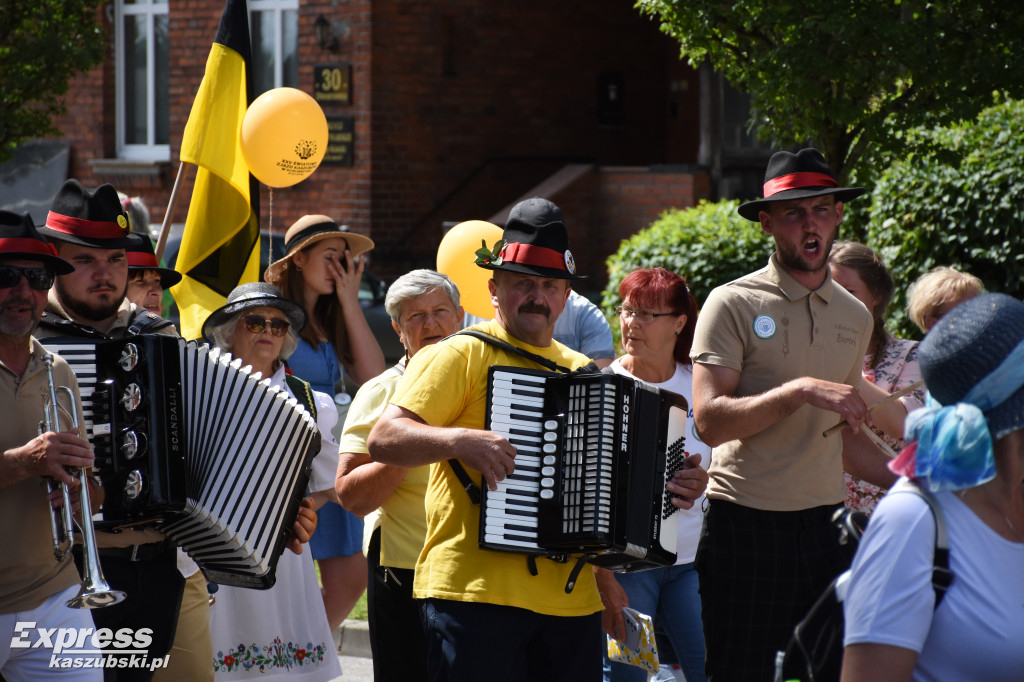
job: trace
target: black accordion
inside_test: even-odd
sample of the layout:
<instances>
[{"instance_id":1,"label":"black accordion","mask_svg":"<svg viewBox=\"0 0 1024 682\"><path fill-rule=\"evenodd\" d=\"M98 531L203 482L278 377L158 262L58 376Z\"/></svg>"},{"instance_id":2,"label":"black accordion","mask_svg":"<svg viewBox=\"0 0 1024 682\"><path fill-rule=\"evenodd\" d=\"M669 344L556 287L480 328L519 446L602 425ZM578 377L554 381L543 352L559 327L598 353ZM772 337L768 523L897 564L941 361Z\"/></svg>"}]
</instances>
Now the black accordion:
<instances>
[{"instance_id":1,"label":"black accordion","mask_svg":"<svg viewBox=\"0 0 1024 682\"><path fill-rule=\"evenodd\" d=\"M98 527L107 530L150 522L189 553L211 582L260 589L273 587L277 564L307 485L312 461L320 448L320 435L315 419L288 393L275 388L236 359L209 346L166 335L144 335L98 342L69 338L46 338L40 342L67 360L79 381L86 433L95 450L95 470L106 492Z\"/></svg>"},{"instance_id":2,"label":"black accordion","mask_svg":"<svg viewBox=\"0 0 1024 682\"><path fill-rule=\"evenodd\" d=\"M589 562L620 573L675 564L677 511L665 486L673 473L683 465L687 406L685 399L626 376L606 373L560 374L499 365L489 369L486 428L507 438L517 449L514 472L498 483L498 491L482 490L479 543L484 548L548 556L584 555Z\"/></svg>"}]
</instances>

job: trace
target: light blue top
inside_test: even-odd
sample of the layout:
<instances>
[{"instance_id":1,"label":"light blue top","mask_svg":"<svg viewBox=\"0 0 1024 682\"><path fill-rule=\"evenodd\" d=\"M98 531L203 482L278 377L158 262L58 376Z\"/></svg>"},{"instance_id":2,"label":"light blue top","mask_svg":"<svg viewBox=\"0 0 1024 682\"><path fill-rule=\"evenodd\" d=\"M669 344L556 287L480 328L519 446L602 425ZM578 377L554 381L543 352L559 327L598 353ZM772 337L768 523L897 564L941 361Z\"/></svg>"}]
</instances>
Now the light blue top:
<instances>
[{"instance_id":1,"label":"light blue top","mask_svg":"<svg viewBox=\"0 0 1024 682\"><path fill-rule=\"evenodd\" d=\"M333 397L336 393L335 386L342 378L342 373L332 344L328 342L321 343L315 348L307 341L300 338L297 348L293 354L287 358L286 363L294 375L310 383L313 389Z\"/></svg>"}]
</instances>

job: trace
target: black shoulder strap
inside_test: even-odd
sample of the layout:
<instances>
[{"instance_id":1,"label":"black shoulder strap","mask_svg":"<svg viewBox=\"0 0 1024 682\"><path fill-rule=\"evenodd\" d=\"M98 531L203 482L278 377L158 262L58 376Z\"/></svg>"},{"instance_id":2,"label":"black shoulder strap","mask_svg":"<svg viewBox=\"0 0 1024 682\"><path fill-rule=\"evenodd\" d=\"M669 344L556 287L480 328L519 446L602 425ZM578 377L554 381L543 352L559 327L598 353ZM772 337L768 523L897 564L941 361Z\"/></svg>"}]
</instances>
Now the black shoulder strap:
<instances>
[{"instance_id":1,"label":"black shoulder strap","mask_svg":"<svg viewBox=\"0 0 1024 682\"><path fill-rule=\"evenodd\" d=\"M105 340L109 337L91 327L85 326L50 312L43 311L40 321L40 326L45 329L59 331L61 336L80 338L87 338L101 340Z\"/></svg>"},{"instance_id":2,"label":"black shoulder strap","mask_svg":"<svg viewBox=\"0 0 1024 682\"><path fill-rule=\"evenodd\" d=\"M127 328L127 333L131 335L137 335L145 333L154 333L159 330L171 326L172 322L143 308L139 308L134 316L129 320L129 324Z\"/></svg>"},{"instance_id":3,"label":"black shoulder strap","mask_svg":"<svg viewBox=\"0 0 1024 682\"><path fill-rule=\"evenodd\" d=\"M553 361L531 352L508 343L492 335L482 331L473 329L465 329L451 335L466 335L474 337L501 348L506 351L527 359L551 371L556 372L569 373L573 371L566 367L559 365Z\"/></svg>"},{"instance_id":4,"label":"black shoulder strap","mask_svg":"<svg viewBox=\"0 0 1024 682\"><path fill-rule=\"evenodd\" d=\"M291 374L285 373L285 381L293 394L296 398L307 410L312 415L315 421L317 417L317 410L311 387L309 383Z\"/></svg>"}]
</instances>

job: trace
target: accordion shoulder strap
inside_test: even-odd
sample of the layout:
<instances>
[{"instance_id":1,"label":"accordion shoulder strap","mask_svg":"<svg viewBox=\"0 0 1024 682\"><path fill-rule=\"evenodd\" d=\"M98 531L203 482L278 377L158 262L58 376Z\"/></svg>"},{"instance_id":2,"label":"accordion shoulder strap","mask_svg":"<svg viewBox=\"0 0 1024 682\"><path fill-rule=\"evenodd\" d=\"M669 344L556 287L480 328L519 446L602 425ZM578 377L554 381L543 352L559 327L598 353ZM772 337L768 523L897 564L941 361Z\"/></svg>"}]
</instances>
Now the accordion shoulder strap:
<instances>
[{"instance_id":1,"label":"accordion shoulder strap","mask_svg":"<svg viewBox=\"0 0 1024 682\"><path fill-rule=\"evenodd\" d=\"M317 410L311 387L309 383L291 374L285 373L285 381L291 391L295 397L307 410L315 420L317 417Z\"/></svg>"},{"instance_id":2,"label":"accordion shoulder strap","mask_svg":"<svg viewBox=\"0 0 1024 682\"><path fill-rule=\"evenodd\" d=\"M571 373L570 369L562 366L546 358L508 343L494 336L479 330L467 329L455 333L451 336L460 335L466 335L474 337L501 348L506 351L527 359L551 371L556 372Z\"/></svg>"},{"instance_id":3,"label":"accordion shoulder strap","mask_svg":"<svg viewBox=\"0 0 1024 682\"><path fill-rule=\"evenodd\" d=\"M131 335L138 335L146 333L154 333L173 324L171 321L140 307L130 319L126 332Z\"/></svg>"}]
</instances>

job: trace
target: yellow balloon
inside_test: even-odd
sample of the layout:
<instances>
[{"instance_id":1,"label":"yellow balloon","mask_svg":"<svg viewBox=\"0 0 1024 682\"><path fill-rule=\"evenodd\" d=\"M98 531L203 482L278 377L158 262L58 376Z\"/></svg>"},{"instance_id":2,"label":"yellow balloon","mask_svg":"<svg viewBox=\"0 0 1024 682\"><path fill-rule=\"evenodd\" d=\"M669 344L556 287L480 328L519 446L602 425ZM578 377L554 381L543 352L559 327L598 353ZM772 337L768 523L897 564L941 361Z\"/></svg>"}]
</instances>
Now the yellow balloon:
<instances>
[{"instance_id":1,"label":"yellow balloon","mask_svg":"<svg viewBox=\"0 0 1024 682\"><path fill-rule=\"evenodd\" d=\"M489 222L478 220L473 220L460 223L451 228L444 236L438 249L437 260L437 271L449 276L459 288L462 305L468 313L486 319L493 319L494 312L487 283L493 272L475 265L475 252L482 247L482 239L490 250L502 237L503 232L501 228Z\"/></svg>"},{"instance_id":2,"label":"yellow balloon","mask_svg":"<svg viewBox=\"0 0 1024 682\"><path fill-rule=\"evenodd\" d=\"M294 88L282 87L269 90L254 100L247 110L242 122L240 134L240 145L243 157L251 173L261 182L270 187L288 187L303 180L313 173L320 164L327 150L328 134L327 120L319 104L309 95Z\"/></svg>"}]
</instances>

